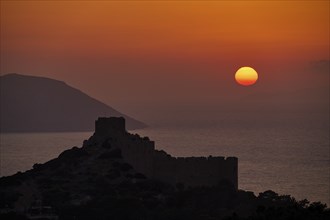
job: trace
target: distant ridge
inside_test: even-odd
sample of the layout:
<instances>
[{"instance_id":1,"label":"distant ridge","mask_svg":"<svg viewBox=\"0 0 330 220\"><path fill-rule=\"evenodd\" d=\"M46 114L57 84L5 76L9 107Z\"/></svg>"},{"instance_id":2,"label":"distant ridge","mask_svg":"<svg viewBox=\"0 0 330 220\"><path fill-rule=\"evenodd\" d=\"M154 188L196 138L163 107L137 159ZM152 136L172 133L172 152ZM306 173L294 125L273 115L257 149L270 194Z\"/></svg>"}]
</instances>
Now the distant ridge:
<instances>
[{"instance_id":1,"label":"distant ridge","mask_svg":"<svg viewBox=\"0 0 330 220\"><path fill-rule=\"evenodd\" d=\"M78 131L91 131L95 128L93 123L94 119L100 116L120 116L126 119L128 129L136 129L146 127L145 124L119 112L107 105L68 85L64 82L48 78L24 75L12 73L0 77L0 132L55 132Z\"/></svg>"}]
</instances>

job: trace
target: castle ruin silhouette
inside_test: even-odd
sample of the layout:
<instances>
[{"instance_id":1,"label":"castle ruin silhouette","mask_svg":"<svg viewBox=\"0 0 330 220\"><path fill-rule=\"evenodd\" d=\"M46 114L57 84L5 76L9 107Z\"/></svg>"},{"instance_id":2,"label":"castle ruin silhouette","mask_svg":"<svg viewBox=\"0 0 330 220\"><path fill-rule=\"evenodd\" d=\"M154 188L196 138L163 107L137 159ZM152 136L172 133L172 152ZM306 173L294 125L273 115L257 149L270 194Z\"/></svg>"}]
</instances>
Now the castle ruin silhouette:
<instances>
[{"instance_id":1,"label":"castle ruin silhouette","mask_svg":"<svg viewBox=\"0 0 330 220\"><path fill-rule=\"evenodd\" d=\"M104 143L114 148L120 149L124 160L129 163L139 172L143 173L146 177L174 184L182 183L186 186L210 186L225 182L231 184L237 191L238 187L238 159L235 157L215 157L211 156L207 157L174 157L161 150L156 150L154 141L150 141L148 137L141 137L136 134L131 134L126 131L125 124L125 119L122 117L100 117L95 122L95 134L83 145L88 145L92 146L98 143Z\"/></svg>"}]
</instances>

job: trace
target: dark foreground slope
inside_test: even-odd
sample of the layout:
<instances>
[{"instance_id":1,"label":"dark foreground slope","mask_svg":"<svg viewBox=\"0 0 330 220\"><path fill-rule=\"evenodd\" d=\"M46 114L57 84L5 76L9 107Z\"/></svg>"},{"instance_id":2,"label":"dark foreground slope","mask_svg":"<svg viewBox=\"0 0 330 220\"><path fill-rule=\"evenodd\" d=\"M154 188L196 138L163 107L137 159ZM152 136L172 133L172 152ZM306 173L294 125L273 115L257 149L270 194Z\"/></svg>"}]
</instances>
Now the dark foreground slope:
<instances>
[{"instance_id":1,"label":"dark foreground slope","mask_svg":"<svg viewBox=\"0 0 330 220\"><path fill-rule=\"evenodd\" d=\"M216 185L208 187L186 187L182 184L178 183L174 185L148 178L126 162L120 148L112 145L108 137L100 139L91 137L81 148L75 147L62 153L58 157L44 164L35 164L32 170L22 173L18 173L12 176L0 178L0 219L26 219L27 209L37 200L42 201L44 205L53 207L59 219L76 219L149 220L163 220L186 219L192 220L239 219L328 219L330 215L329 209L320 203L308 204L308 201L297 201L288 195L280 196L272 191L267 191L256 196L252 192L238 191L229 182L220 182ZM137 135L127 135L128 139L133 137L138 141L142 139ZM115 142L117 137L111 137Z\"/></svg>"},{"instance_id":2,"label":"dark foreground slope","mask_svg":"<svg viewBox=\"0 0 330 220\"><path fill-rule=\"evenodd\" d=\"M93 120L99 116L121 116L126 119L128 129L144 128L146 125L115 110L107 105L60 81L46 78L14 74L9 74L0 77L0 126L1 132L35 132L58 131L93 131Z\"/></svg>"}]
</instances>

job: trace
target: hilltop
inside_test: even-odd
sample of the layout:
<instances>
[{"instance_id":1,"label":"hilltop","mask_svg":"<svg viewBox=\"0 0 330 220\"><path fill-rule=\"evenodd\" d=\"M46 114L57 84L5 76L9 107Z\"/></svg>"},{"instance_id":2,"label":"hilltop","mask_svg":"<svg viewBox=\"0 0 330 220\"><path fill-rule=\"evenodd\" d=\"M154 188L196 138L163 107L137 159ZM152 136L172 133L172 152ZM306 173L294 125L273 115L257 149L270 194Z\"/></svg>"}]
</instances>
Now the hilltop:
<instances>
[{"instance_id":1,"label":"hilltop","mask_svg":"<svg viewBox=\"0 0 330 220\"><path fill-rule=\"evenodd\" d=\"M192 220L237 219L326 219L330 216L330 211L325 205L318 202L309 204L308 200L298 201L288 195L280 195L270 190L261 193L256 197L254 193L237 189L233 183L226 181L220 181L207 186L203 183L193 186L180 182L173 182L169 179L160 180L144 173L139 172L137 168L127 161L134 161L133 158L128 159L128 151L124 146L131 148L137 152L147 152L143 142L147 143L145 146L153 146L149 138L126 132L122 124L123 118L113 119L100 119L96 123L96 131L89 139L84 141L83 147L74 147L61 153L58 157L43 164L35 164L32 169L23 173L20 172L12 176L0 178L0 219L27 219L24 215L27 209L37 200L42 201L45 205L53 207L60 219L94 219L135 220L142 219L161 220L188 219ZM148 153L160 154L166 157L173 158L162 151L153 150ZM192 173L199 173L198 168L204 164L199 161ZM108 121L117 123L113 126L108 126Z\"/></svg>"},{"instance_id":2,"label":"hilltop","mask_svg":"<svg viewBox=\"0 0 330 220\"><path fill-rule=\"evenodd\" d=\"M1 132L45 132L92 131L94 126L91 122L100 115L123 117L126 119L128 129L136 129L146 127L144 123L130 117L101 102L74 88L61 81L42 77L38 77L18 74L8 74L0 77L0 128Z\"/></svg>"}]
</instances>

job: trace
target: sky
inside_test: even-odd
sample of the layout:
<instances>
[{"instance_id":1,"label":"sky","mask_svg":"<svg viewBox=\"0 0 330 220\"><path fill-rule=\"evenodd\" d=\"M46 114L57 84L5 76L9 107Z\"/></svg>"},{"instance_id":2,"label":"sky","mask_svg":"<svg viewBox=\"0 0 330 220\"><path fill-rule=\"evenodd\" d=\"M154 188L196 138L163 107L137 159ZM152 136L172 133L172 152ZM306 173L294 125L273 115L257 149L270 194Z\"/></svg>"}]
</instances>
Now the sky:
<instances>
[{"instance_id":1,"label":"sky","mask_svg":"<svg viewBox=\"0 0 330 220\"><path fill-rule=\"evenodd\" d=\"M298 97L302 100L313 101L320 99L324 103L314 108L322 108L328 106L327 102L329 85L329 7L329 1L1 1L1 75L14 72L23 74L48 77L64 81L68 84L113 107L136 118L149 122L159 118L190 115L192 117L218 112L222 109L241 109L248 105L259 106L256 102L267 103L268 106L290 103ZM258 83L249 87L242 87L235 82L234 77L236 70L243 66L250 66L256 69L259 75ZM250 97L252 101L248 103L246 97ZM304 106L311 107L307 101Z\"/></svg>"}]
</instances>

